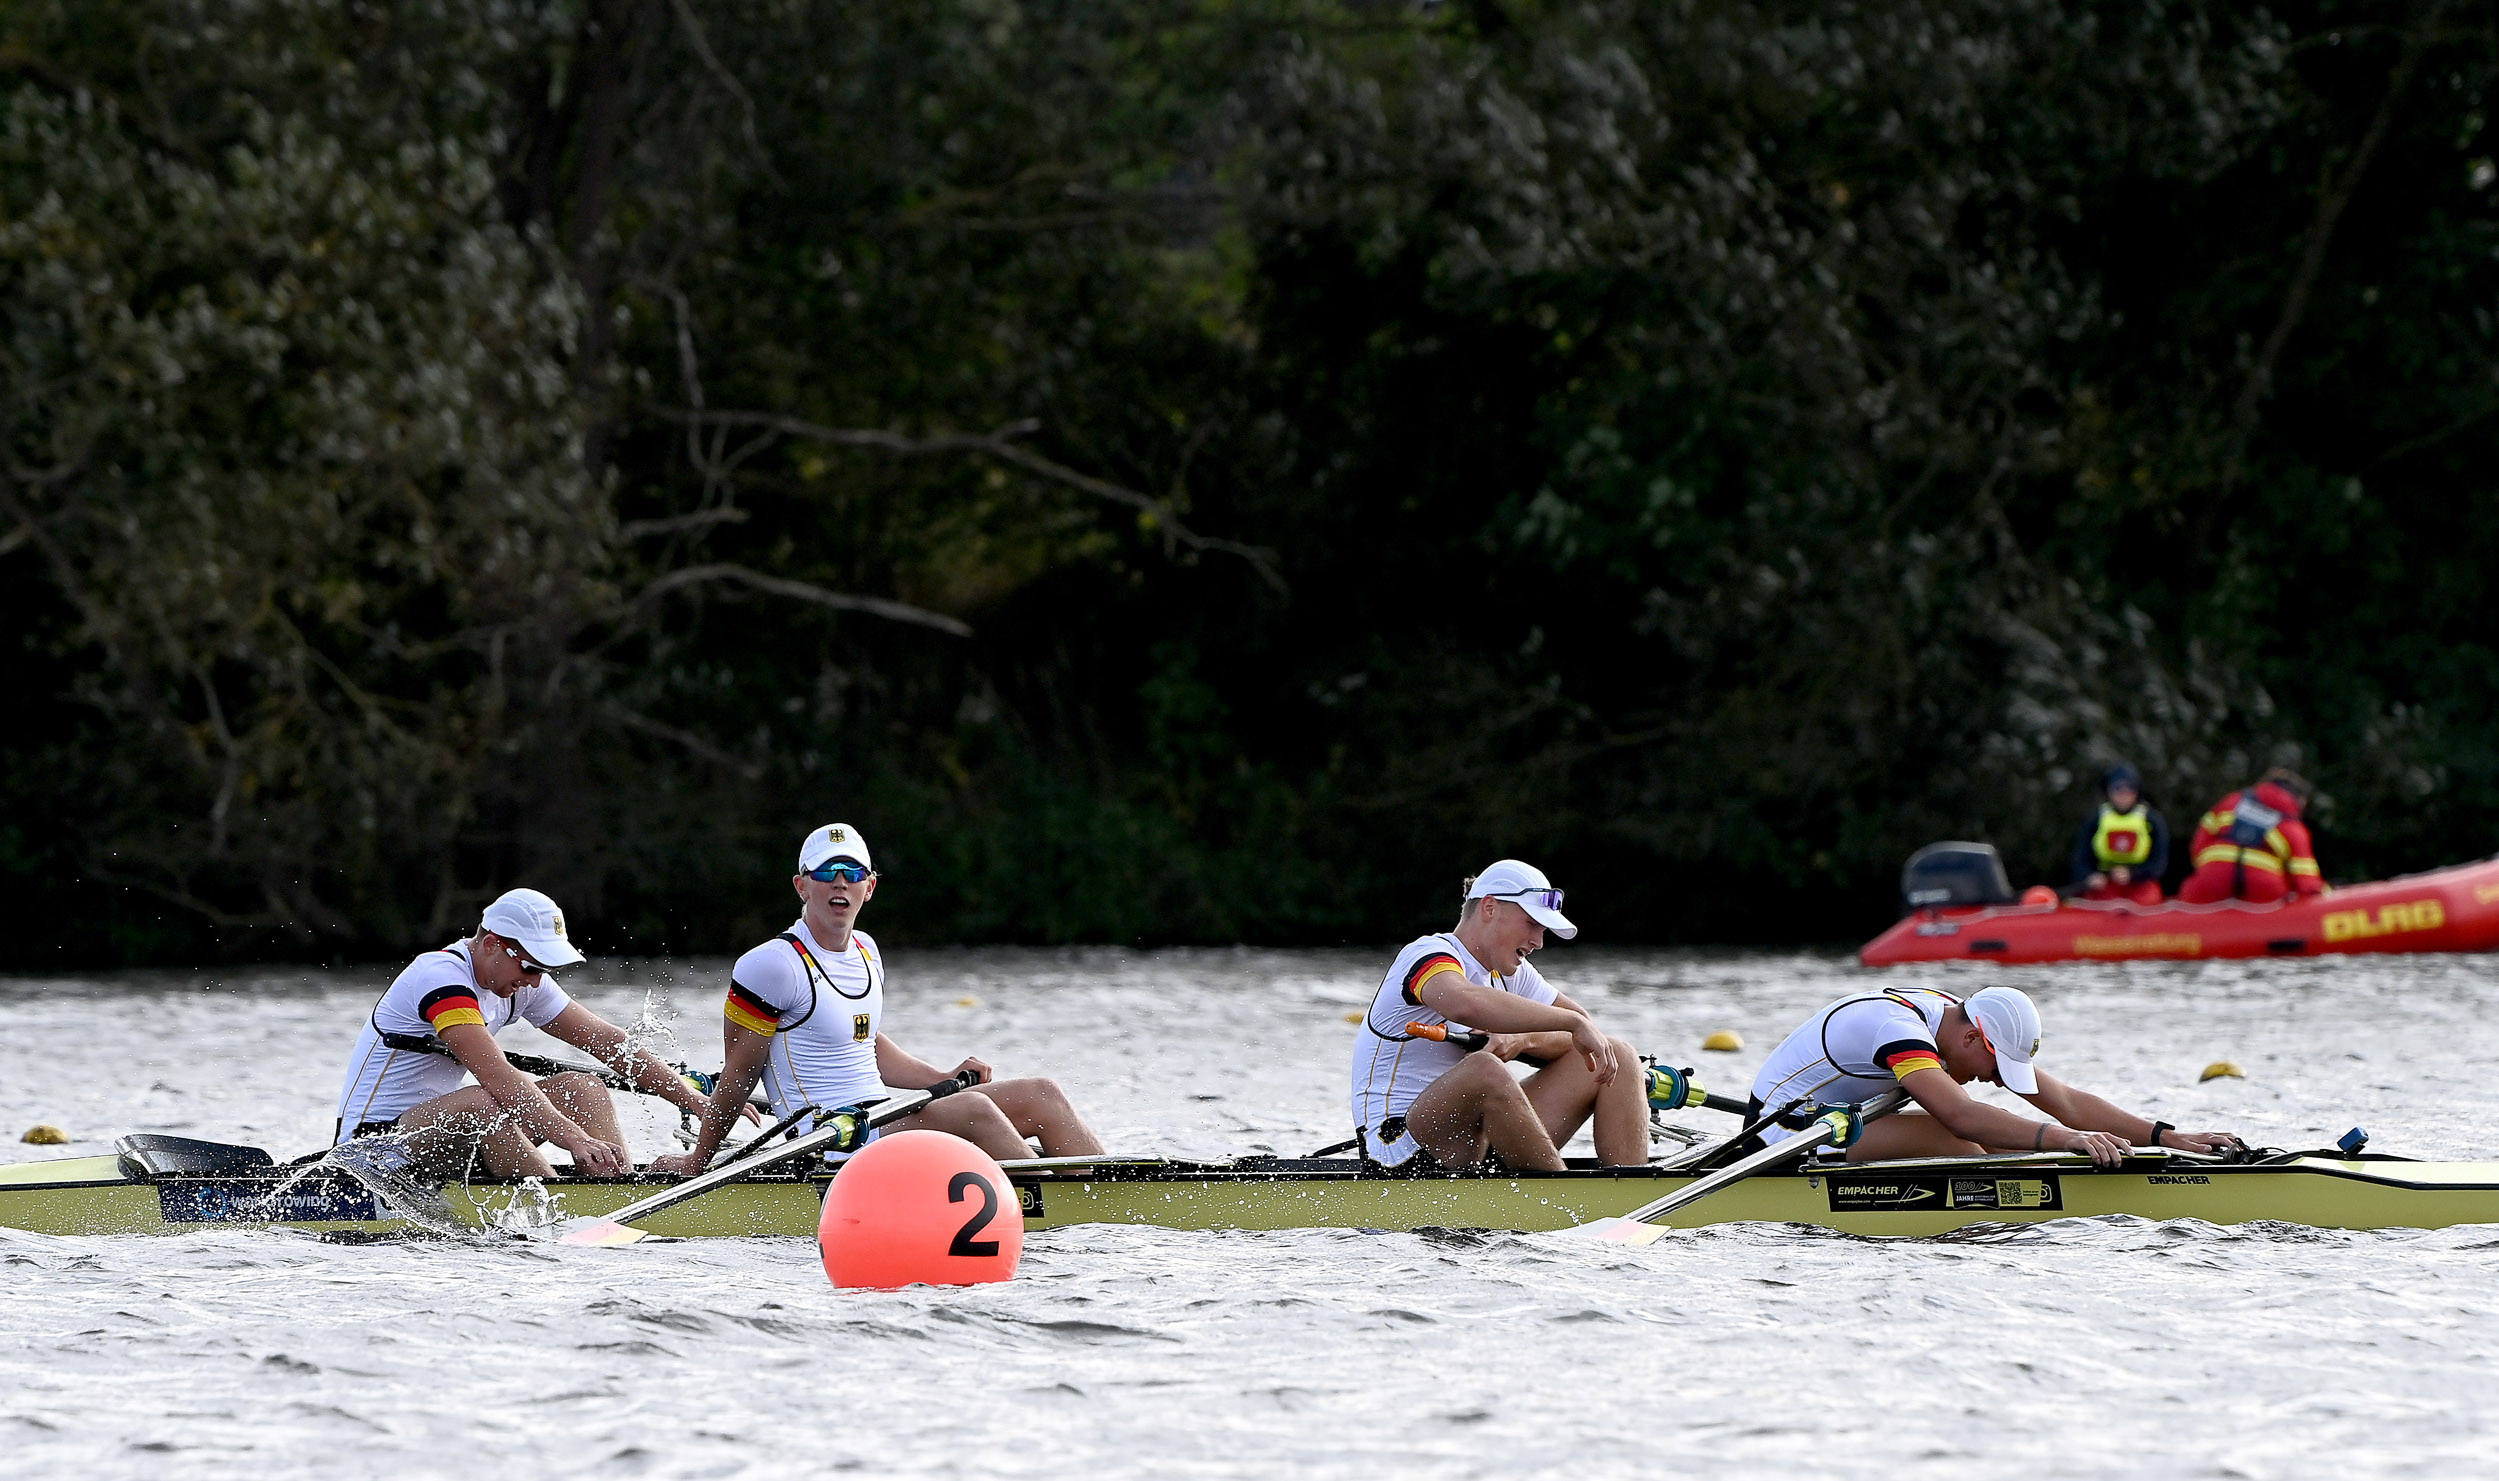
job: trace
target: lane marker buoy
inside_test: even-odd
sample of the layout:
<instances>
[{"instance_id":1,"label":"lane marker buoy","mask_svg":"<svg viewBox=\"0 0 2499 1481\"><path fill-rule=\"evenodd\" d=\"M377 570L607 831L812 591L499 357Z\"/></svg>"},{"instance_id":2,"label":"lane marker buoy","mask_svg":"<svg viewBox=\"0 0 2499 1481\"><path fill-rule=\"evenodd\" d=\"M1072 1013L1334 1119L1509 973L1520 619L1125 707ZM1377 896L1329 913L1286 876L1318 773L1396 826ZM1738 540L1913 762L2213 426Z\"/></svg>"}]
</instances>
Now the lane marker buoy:
<instances>
[{"instance_id":1,"label":"lane marker buoy","mask_svg":"<svg viewBox=\"0 0 2499 1481\"><path fill-rule=\"evenodd\" d=\"M21 1140L24 1144L43 1145L66 1145L70 1140L63 1128L47 1123L36 1125L25 1132Z\"/></svg>"},{"instance_id":2,"label":"lane marker buoy","mask_svg":"<svg viewBox=\"0 0 2499 1481\"><path fill-rule=\"evenodd\" d=\"M1739 1034L1731 1030L1722 1030L1711 1033L1702 1043L1703 1050L1717 1052L1739 1052L1743 1046L1743 1040Z\"/></svg>"},{"instance_id":3,"label":"lane marker buoy","mask_svg":"<svg viewBox=\"0 0 2499 1481\"><path fill-rule=\"evenodd\" d=\"M1347 1011L1342 1015L1345 1022L1356 1024L1363 1022L1365 1015L1359 1011Z\"/></svg>"},{"instance_id":4,"label":"lane marker buoy","mask_svg":"<svg viewBox=\"0 0 2499 1481\"><path fill-rule=\"evenodd\" d=\"M942 1131L914 1130L884 1134L847 1160L831 1181L817 1231L822 1262L832 1284L843 1289L893 1289L912 1284L957 1286L1010 1280L1016 1272L1023 1246L1023 1216L1017 1193L995 1161L973 1143Z\"/></svg>"},{"instance_id":5,"label":"lane marker buoy","mask_svg":"<svg viewBox=\"0 0 2499 1481\"><path fill-rule=\"evenodd\" d=\"M2199 1076L2199 1083L2205 1082L2218 1078L2246 1078L2243 1069L2236 1063L2224 1060L2214 1062L2205 1067Z\"/></svg>"}]
</instances>

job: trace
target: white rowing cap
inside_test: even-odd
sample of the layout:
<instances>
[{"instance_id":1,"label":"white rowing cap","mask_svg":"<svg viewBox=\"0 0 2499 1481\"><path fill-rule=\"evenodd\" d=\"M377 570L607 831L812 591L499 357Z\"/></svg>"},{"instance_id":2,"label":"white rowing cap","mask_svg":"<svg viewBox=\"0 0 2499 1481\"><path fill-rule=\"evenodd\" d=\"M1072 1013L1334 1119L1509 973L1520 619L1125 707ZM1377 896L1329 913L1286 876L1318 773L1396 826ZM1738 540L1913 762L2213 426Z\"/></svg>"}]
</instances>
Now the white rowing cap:
<instances>
[{"instance_id":1,"label":"white rowing cap","mask_svg":"<svg viewBox=\"0 0 2499 1481\"><path fill-rule=\"evenodd\" d=\"M873 868L870 852L858 830L846 824L834 823L817 828L806 837L800 849L798 871L806 874L833 859L848 858L867 870Z\"/></svg>"},{"instance_id":2,"label":"white rowing cap","mask_svg":"<svg viewBox=\"0 0 2499 1481\"><path fill-rule=\"evenodd\" d=\"M1966 1016L1978 1024L1994 1055L2001 1083L2008 1089L2023 1095L2037 1094L2038 1086L2033 1062L2038 1052L2041 1034L2039 1014L2030 998L2018 989L2006 986L1990 986L1971 996L1963 1005Z\"/></svg>"},{"instance_id":3,"label":"white rowing cap","mask_svg":"<svg viewBox=\"0 0 2499 1481\"><path fill-rule=\"evenodd\" d=\"M515 888L496 899L483 914L482 929L520 944L533 962L550 967L571 965L585 961L587 957L568 942L563 914L550 897L533 889Z\"/></svg>"}]
</instances>

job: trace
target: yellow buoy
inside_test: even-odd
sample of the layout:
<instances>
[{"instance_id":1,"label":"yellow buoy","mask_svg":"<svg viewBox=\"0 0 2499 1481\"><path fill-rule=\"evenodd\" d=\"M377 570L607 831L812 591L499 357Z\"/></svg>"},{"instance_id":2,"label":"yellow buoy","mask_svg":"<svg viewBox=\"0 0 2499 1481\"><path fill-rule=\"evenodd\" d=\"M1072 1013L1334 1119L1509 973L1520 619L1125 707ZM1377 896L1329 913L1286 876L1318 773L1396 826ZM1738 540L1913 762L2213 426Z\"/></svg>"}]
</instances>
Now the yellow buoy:
<instances>
[{"instance_id":1,"label":"yellow buoy","mask_svg":"<svg viewBox=\"0 0 2499 1481\"><path fill-rule=\"evenodd\" d=\"M1740 1035L1731 1030L1722 1030L1710 1034L1703 1042L1701 1047L1706 1051L1731 1052L1740 1051L1744 1045Z\"/></svg>"},{"instance_id":2,"label":"yellow buoy","mask_svg":"<svg viewBox=\"0 0 2499 1481\"><path fill-rule=\"evenodd\" d=\"M37 1125L26 1131L21 1139L23 1143L38 1145L66 1145L70 1140L65 1131L58 1127L47 1123Z\"/></svg>"},{"instance_id":3,"label":"yellow buoy","mask_svg":"<svg viewBox=\"0 0 2499 1481\"><path fill-rule=\"evenodd\" d=\"M2218 1078L2246 1078L2243 1069L2234 1062L2226 1061L2215 1061L2204 1068L2199 1077L2199 1083Z\"/></svg>"},{"instance_id":4,"label":"yellow buoy","mask_svg":"<svg viewBox=\"0 0 2499 1481\"><path fill-rule=\"evenodd\" d=\"M957 998L954 1002L955 1006L966 1008L972 1008L980 1006L980 1000L976 997L967 995Z\"/></svg>"},{"instance_id":5,"label":"yellow buoy","mask_svg":"<svg viewBox=\"0 0 2499 1481\"><path fill-rule=\"evenodd\" d=\"M1351 1023L1360 1023L1364 1021L1365 1015L1362 1011L1349 1011L1343 1014L1344 1021Z\"/></svg>"}]
</instances>

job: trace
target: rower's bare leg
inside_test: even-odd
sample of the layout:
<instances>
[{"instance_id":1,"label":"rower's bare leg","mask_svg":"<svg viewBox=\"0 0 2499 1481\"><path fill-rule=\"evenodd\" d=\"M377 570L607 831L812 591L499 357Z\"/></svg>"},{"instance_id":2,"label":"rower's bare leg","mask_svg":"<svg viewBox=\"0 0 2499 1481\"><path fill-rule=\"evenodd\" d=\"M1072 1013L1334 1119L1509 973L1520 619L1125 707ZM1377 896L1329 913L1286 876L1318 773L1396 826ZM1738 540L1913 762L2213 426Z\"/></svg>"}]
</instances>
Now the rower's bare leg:
<instances>
[{"instance_id":1,"label":"rower's bare leg","mask_svg":"<svg viewBox=\"0 0 2499 1481\"><path fill-rule=\"evenodd\" d=\"M408 1149L417 1169L429 1177L454 1178L467 1174L473 1149L490 1177L553 1176L553 1166L506 1116L483 1088L471 1085L420 1104L398 1118L399 1130L408 1138Z\"/></svg>"},{"instance_id":2,"label":"rower's bare leg","mask_svg":"<svg viewBox=\"0 0 2499 1481\"><path fill-rule=\"evenodd\" d=\"M1409 1107L1406 1118L1409 1131L1444 1167L1461 1168L1480 1162L1488 1146L1509 1167L1522 1170L1560 1171L1564 1164L1540 1115L1505 1063L1488 1054L1471 1054L1428 1086Z\"/></svg>"},{"instance_id":3,"label":"rower's bare leg","mask_svg":"<svg viewBox=\"0 0 2499 1481\"><path fill-rule=\"evenodd\" d=\"M1045 1157L1096 1155L1106 1150L1053 1079L1044 1078L1018 1078L974 1087L975 1092L997 1103L1019 1138L1037 1138Z\"/></svg>"},{"instance_id":4,"label":"rower's bare leg","mask_svg":"<svg viewBox=\"0 0 2499 1481\"><path fill-rule=\"evenodd\" d=\"M946 1132L972 1142L995 1160L1004 1161L1031 1157L1032 1151L998 1103L984 1096L958 1094L935 1102L925 1109L891 1124L893 1130L922 1129Z\"/></svg>"},{"instance_id":5,"label":"rower's bare leg","mask_svg":"<svg viewBox=\"0 0 2499 1481\"><path fill-rule=\"evenodd\" d=\"M1575 1052L1544 1067L1528 1078L1523 1087L1557 1148L1567 1144L1593 1112L1595 1150L1600 1163L1610 1166L1646 1165L1649 1160L1649 1126L1645 1084L1638 1055L1626 1041L1614 1039L1617 1072L1612 1083L1601 1087L1584 1059Z\"/></svg>"},{"instance_id":6,"label":"rower's bare leg","mask_svg":"<svg viewBox=\"0 0 2499 1481\"><path fill-rule=\"evenodd\" d=\"M1919 1110L1908 1110L1865 1125L1860 1139L1846 1151L1849 1161L1868 1161L1901 1158L1966 1156L1980 1156L1987 1150L1951 1133L1931 1116Z\"/></svg>"},{"instance_id":7,"label":"rower's bare leg","mask_svg":"<svg viewBox=\"0 0 2499 1481\"><path fill-rule=\"evenodd\" d=\"M594 1076L580 1072L566 1072L538 1080L537 1085L557 1110L596 1139L623 1146L625 1141L611 1095L606 1085Z\"/></svg>"}]
</instances>

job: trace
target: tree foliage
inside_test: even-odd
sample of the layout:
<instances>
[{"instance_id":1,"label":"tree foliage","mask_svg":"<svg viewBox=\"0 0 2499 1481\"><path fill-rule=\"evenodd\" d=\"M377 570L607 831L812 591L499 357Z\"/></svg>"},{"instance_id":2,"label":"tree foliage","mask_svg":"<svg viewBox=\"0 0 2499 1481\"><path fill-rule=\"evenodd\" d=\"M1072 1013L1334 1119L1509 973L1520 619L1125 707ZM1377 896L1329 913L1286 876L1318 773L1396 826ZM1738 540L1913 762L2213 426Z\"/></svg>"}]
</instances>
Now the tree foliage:
<instances>
[{"instance_id":1,"label":"tree foliage","mask_svg":"<svg viewBox=\"0 0 2499 1481\"><path fill-rule=\"evenodd\" d=\"M751 0L51 0L0 20L0 557L20 712L0 768L19 960L399 948L463 925L483 897L523 879L558 893L604 947L724 949L775 921L785 854L807 825L841 815L877 839L889 928L926 939L1338 941L1438 919L1449 883L1496 851L1546 859L1612 939L1829 939L1880 923L1899 857L1932 836L1987 836L2047 874L2099 766L2133 758L2175 816L2284 759L2323 783L2329 871L2348 878L2485 853L2499 798L2489 594L2499 376L2499 197L2487 120L2499 35L2487 9L2419 0L2256 7L2201 0L1599 0L1454 4Z\"/></svg>"}]
</instances>

